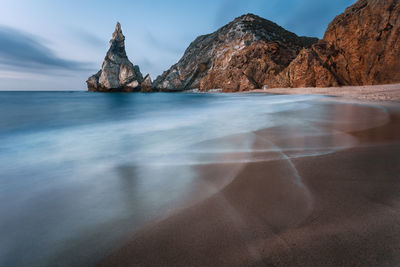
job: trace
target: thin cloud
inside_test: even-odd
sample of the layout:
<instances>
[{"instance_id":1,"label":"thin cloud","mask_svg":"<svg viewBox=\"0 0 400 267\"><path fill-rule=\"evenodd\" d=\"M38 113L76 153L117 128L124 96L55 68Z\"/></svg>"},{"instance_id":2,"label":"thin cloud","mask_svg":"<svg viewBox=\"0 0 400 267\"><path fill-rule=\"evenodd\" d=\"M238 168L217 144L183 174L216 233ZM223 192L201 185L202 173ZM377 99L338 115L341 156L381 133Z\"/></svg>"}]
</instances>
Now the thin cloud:
<instances>
[{"instance_id":1,"label":"thin cloud","mask_svg":"<svg viewBox=\"0 0 400 267\"><path fill-rule=\"evenodd\" d=\"M4 66L10 69L18 69L30 70L33 72L40 70L59 70L76 71L89 70L87 67L87 63L64 59L59 57L36 37L27 33L5 26L0 26L0 64L4 70Z\"/></svg>"},{"instance_id":2,"label":"thin cloud","mask_svg":"<svg viewBox=\"0 0 400 267\"><path fill-rule=\"evenodd\" d=\"M73 29L73 32L76 37L81 41L93 47L99 48L103 48L109 42L105 39L103 39L93 34L88 31L80 29Z\"/></svg>"}]
</instances>

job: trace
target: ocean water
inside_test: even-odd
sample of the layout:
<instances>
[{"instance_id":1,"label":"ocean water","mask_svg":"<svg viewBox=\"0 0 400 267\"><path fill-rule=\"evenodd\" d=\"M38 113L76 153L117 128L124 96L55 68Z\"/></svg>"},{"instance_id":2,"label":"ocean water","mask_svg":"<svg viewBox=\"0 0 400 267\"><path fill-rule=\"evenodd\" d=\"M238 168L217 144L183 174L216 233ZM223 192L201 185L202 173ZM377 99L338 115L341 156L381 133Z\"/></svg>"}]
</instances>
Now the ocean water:
<instances>
[{"instance_id":1,"label":"ocean water","mask_svg":"<svg viewBox=\"0 0 400 267\"><path fill-rule=\"evenodd\" d=\"M361 106L331 104L329 98L310 96L275 96L263 94L169 94L165 93L145 94L102 94L83 92L0 92L0 266L85 266L93 264L126 240L136 231L152 221L167 215L175 210L205 198L220 189L234 178L235 167L253 161L263 161L276 159L276 155L267 152L282 151L289 157L313 156L348 148L355 145L357 141L345 132L349 129L358 130L376 126L387 122L388 118L384 110ZM274 145L254 148L253 144L255 132L264 128L275 129L286 129L275 136ZM211 184L199 178L198 167L202 166L206 169L209 164L221 164L222 177L208 177L219 181ZM362 117L367 108L373 116ZM266 153L254 158L254 151ZM306 137L313 142L301 142ZM332 124L332 117L336 118L334 128Z\"/></svg>"}]
</instances>

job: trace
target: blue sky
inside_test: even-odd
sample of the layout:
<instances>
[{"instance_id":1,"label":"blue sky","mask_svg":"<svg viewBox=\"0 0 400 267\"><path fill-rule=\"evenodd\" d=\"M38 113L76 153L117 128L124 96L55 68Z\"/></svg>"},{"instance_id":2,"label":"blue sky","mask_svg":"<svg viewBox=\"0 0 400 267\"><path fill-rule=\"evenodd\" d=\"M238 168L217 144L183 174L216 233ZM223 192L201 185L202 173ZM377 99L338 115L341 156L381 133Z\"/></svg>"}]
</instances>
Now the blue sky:
<instances>
[{"instance_id":1,"label":"blue sky","mask_svg":"<svg viewBox=\"0 0 400 267\"><path fill-rule=\"evenodd\" d=\"M102 0L64 0L0 0L0 90L86 90L85 79L99 69L108 48L108 43L117 21L121 22L122 29L126 37L126 48L128 56L133 63L139 65L143 74L150 73L153 79L179 60L187 46L199 35L213 32L236 17L246 13L253 13L270 20L299 35L315 36L321 38L329 22L346 8L355 2L355 0L233 0L204 0L200 1L190 0L183 1L173 0L168 1L156 0L137 1L119 0L108 1Z\"/></svg>"}]
</instances>

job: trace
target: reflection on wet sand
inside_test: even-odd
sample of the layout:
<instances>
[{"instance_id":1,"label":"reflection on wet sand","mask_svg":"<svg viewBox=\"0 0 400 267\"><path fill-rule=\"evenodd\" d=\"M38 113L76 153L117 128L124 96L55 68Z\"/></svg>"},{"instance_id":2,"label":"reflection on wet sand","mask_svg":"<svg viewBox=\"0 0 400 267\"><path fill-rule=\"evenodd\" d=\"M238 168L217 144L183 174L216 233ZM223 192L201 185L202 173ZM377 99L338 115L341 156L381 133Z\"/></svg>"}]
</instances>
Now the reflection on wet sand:
<instances>
[{"instance_id":1,"label":"reflection on wet sand","mask_svg":"<svg viewBox=\"0 0 400 267\"><path fill-rule=\"evenodd\" d=\"M394 265L399 263L400 236L399 194L400 182L398 175L400 171L400 123L396 106L388 107L343 103L333 100L313 101L311 107L293 112L287 111L276 114L275 118L288 118L286 124L249 133L198 143L185 152L198 155L187 162L196 175L196 180L219 181L229 172L235 176L217 187L222 189L204 200L172 214L163 220L152 223L135 234L130 241L103 261L103 266L124 265L157 266L162 265L185 266L264 266L319 265L323 266L387 264ZM242 151L233 144L252 139L252 151ZM231 169L238 163L242 164L235 170ZM171 163L166 159L159 162ZM232 148L228 145L232 139ZM209 171L219 169L217 173Z\"/></svg>"}]
</instances>

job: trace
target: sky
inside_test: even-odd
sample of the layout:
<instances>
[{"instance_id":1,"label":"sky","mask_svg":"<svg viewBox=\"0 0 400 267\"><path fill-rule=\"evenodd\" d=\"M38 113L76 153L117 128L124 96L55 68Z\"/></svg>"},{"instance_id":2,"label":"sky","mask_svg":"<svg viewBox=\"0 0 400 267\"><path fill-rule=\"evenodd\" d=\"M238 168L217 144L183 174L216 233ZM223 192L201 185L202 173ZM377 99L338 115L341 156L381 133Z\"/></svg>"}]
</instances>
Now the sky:
<instances>
[{"instance_id":1,"label":"sky","mask_svg":"<svg viewBox=\"0 0 400 267\"><path fill-rule=\"evenodd\" d=\"M141 0L109 0L0 0L0 90L86 90L86 79L99 70L109 46L109 42L117 20L121 23L123 32L126 38L126 48L127 54L132 63L139 66L143 75L150 74L153 79L179 60L188 46L197 36L213 32L242 14L252 13L272 21L297 34L322 38L330 21L356 1L354 0L187 0Z\"/></svg>"}]
</instances>

